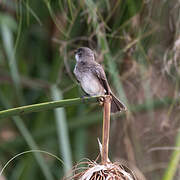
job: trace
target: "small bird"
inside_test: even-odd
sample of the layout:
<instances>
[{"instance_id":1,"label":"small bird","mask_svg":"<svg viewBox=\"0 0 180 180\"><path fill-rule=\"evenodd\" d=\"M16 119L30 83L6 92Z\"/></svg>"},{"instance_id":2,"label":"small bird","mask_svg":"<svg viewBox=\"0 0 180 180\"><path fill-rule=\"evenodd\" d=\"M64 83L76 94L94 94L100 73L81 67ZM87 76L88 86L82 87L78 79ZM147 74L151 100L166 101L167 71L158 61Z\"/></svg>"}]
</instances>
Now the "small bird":
<instances>
[{"instance_id":1,"label":"small bird","mask_svg":"<svg viewBox=\"0 0 180 180\"><path fill-rule=\"evenodd\" d=\"M82 88L87 95L92 96L111 95L112 98L111 103L111 113L114 113L123 111L127 110L126 106L116 97L115 96L112 92L109 85L104 71L102 66L98 63L95 61L95 57L94 53L90 48L86 47L81 47L76 50L75 53L76 64L74 69L74 73Z\"/></svg>"}]
</instances>

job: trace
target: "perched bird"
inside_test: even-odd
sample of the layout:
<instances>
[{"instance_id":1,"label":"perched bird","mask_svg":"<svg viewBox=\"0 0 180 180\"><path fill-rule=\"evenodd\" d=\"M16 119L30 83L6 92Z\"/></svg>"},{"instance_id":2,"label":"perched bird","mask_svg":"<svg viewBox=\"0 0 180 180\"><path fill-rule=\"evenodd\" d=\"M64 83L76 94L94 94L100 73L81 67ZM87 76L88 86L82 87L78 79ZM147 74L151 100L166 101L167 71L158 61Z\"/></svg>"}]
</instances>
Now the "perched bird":
<instances>
[{"instance_id":1,"label":"perched bird","mask_svg":"<svg viewBox=\"0 0 180 180\"><path fill-rule=\"evenodd\" d=\"M113 94L108 83L105 73L101 65L96 62L94 52L90 49L86 47L81 47L75 51L75 55L76 63L74 70L74 73L82 88L87 95L94 96L107 95L111 95L112 99L111 102L111 112L114 113L126 110L127 109L125 105Z\"/></svg>"}]
</instances>

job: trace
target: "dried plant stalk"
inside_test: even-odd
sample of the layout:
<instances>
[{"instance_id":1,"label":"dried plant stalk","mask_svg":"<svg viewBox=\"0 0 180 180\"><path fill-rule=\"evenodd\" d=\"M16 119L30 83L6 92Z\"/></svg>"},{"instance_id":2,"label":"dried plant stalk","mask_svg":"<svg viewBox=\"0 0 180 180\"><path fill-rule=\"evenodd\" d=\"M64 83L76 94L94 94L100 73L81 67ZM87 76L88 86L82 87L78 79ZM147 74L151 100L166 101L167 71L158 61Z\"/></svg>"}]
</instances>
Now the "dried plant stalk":
<instances>
[{"instance_id":1,"label":"dried plant stalk","mask_svg":"<svg viewBox=\"0 0 180 180\"><path fill-rule=\"evenodd\" d=\"M104 97L104 105L103 120L103 125L102 140L102 164L106 164L108 162L108 158L109 142L109 135L110 125L110 121L111 105L111 97L112 96L108 95Z\"/></svg>"},{"instance_id":2,"label":"dried plant stalk","mask_svg":"<svg viewBox=\"0 0 180 180\"><path fill-rule=\"evenodd\" d=\"M82 165L79 169L78 165L73 169L71 175L68 177L63 178L63 180L134 180L133 176L127 172L126 171L119 163L111 163L108 157L109 143L110 119L111 107L111 97L112 96L108 95L103 97L103 101L101 98L100 101L103 102L104 107L103 116L103 123L102 142L102 146L100 142L99 143L101 155L101 164L99 164L95 161L91 161L85 162L83 163L89 166L87 167L82 167Z\"/></svg>"}]
</instances>

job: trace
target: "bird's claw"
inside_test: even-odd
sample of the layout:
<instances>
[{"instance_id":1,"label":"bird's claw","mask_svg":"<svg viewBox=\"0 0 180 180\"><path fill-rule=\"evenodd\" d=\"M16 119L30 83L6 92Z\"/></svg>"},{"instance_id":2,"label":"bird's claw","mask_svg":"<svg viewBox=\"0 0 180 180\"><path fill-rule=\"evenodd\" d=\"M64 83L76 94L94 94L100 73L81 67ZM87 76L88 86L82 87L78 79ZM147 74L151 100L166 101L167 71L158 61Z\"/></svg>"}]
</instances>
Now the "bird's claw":
<instances>
[{"instance_id":1,"label":"bird's claw","mask_svg":"<svg viewBox=\"0 0 180 180\"><path fill-rule=\"evenodd\" d=\"M110 98L110 102L112 99L113 98L109 95L105 95L103 96L98 99L100 107L101 106L103 106L105 101L106 101L106 98Z\"/></svg>"},{"instance_id":2,"label":"bird's claw","mask_svg":"<svg viewBox=\"0 0 180 180\"><path fill-rule=\"evenodd\" d=\"M104 102L105 98L104 100L104 97L100 97L98 100L100 106L103 106Z\"/></svg>"}]
</instances>

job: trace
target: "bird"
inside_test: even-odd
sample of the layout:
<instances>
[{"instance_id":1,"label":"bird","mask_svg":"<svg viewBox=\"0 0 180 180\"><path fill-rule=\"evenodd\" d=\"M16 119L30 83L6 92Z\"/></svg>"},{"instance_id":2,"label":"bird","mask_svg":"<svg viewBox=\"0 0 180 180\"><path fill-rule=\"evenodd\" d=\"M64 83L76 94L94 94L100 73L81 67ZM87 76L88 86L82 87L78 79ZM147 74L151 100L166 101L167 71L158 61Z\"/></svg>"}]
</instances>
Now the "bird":
<instances>
[{"instance_id":1,"label":"bird","mask_svg":"<svg viewBox=\"0 0 180 180\"><path fill-rule=\"evenodd\" d=\"M111 97L111 113L115 113L128 110L127 109L127 108L112 92L106 77L106 75L103 68L95 59L95 53L90 48L86 47L81 47L74 51L75 54L76 64L73 71L77 80L80 84L82 88L86 95L91 96L95 96L110 95Z\"/></svg>"}]
</instances>

